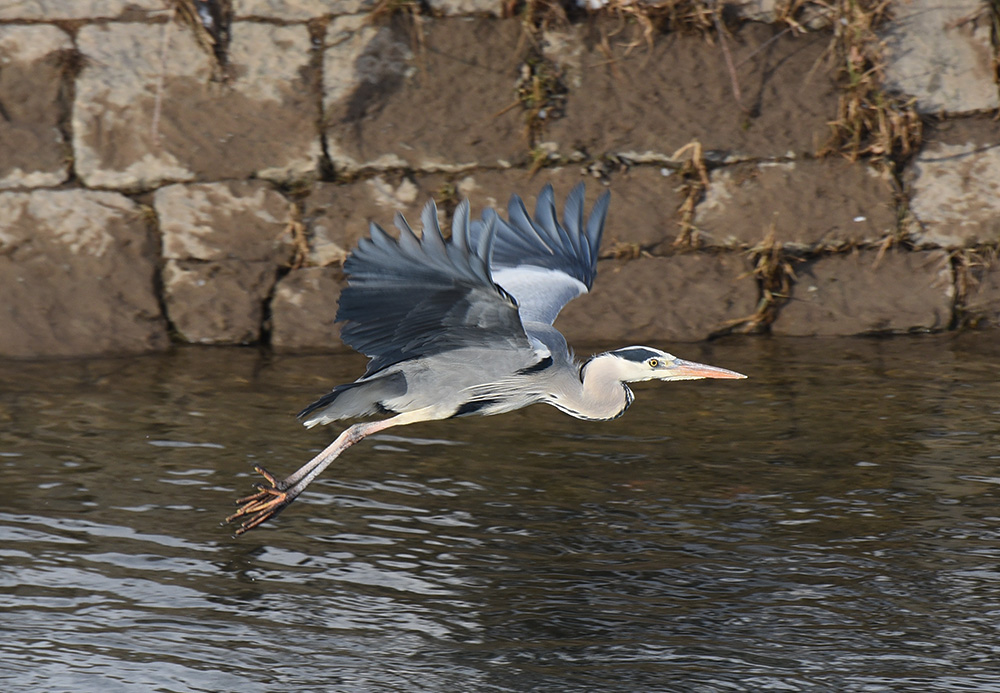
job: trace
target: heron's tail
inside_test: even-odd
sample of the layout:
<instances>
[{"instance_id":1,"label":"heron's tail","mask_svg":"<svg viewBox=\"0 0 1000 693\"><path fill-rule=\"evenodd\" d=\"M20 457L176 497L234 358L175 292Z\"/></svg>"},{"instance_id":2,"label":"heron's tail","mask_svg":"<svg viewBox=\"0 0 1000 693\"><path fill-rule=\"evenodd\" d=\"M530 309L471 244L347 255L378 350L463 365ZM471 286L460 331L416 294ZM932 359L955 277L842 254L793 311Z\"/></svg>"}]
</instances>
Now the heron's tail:
<instances>
[{"instance_id":1,"label":"heron's tail","mask_svg":"<svg viewBox=\"0 0 1000 693\"><path fill-rule=\"evenodd\" d=\"M402 373L397 372L369 379L364 379L337 387L299 412L298 417L306 427L329 423L336 420L366 416L379 413L395 413L385 402L401 396L406 393L406 380Z\"/></svg>"}]
</instances>

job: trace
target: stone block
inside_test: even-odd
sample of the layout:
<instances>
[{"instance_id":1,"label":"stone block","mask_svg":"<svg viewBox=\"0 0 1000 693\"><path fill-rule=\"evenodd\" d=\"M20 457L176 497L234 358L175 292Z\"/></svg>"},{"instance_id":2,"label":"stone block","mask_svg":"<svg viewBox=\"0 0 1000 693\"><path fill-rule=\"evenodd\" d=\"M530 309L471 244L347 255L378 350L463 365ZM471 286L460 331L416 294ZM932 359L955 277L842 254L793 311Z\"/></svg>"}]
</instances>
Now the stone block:
<instances>
[{"instance_id":1,"label":"stone block","mask_svg":"<svg viewBox=\"0 0 1000 693\"><path fill-rule=\"evenodd\" d=\"M849 244L873 243L896 232L897 216L894 185L888 176L876 172L861 162L849 162L837 159L827 159L761 164L742 164L715 170L711 176L711 185L695 210L696 239L710 246L753 247L766 237L773 225L776 241L790 248L809 250L840 247Z\"/></svg>"},{"instance_id":2,"label":"stone block","mask_svg":"<svg viewBox=\"0 0 1000 693\"><path fill-rule=\"evenodd\" d=\"M111 19L121 18L142 19L167 13L172 10L161 0L13 0L0 3L0 21L14 20L43 21Z\"/></svg>"},{"instance_id":3,"label":"stone block","mask_svg":"<svg viewBox=\"0 0 1000 693\"><path fill-rule=\"evenodd\" d=\"M855 253L824 256L795 268L797 276L789 302L781 308L777 321L771 327L773 334L796 336L829 336L940 330L948 328L952 320L954 289L948 254L943 251L887 252L879 259L876 250L866 250Z\"/></svg>"},{"instance_id":4,"label":"stone block","mask_svg":"<svg viewBox=\"0 0 1000 693\"><path fill-rule=\"evenodd\" d=\"M677 187L681 180L668 169L647 166L611 173L606 184L584 175L579 167L541 169L532 175L521 170L499 171L478 171L456 178L454 185L460 198L470 198L474 217L478 218L485 207L493 207L506 219L509 197L515 193L521 196L529 212L533 215L537 196L545 184L552 184L560 220L567 195L576 184L583 181L587 186L586 207L587 215L600 194L607 188L612 196L602 244L602 255L633 254L641 250L654 251L672 243L678 234L680 217L677 211L683 199Z\"/></svg>"},{"instance_id":5,"label":"stone block","mask_svg":"<svg viewBox=\"0 0 1000 693\"><path fill-rule=\"evenodd\" d=\"M141 207L117 193L74 190L53 191L41 190L28 193L0 193L0 325L0 357L37 357L140 353L168 347L167 331L155 291L157 247Z\"/></svg>"},{"instance_id":6,"label":"stone block","mask_svg":"<svg viewBox=\"0 0 1000 693\"><path fill-rule=\"evenodd\" d=\"M743 108L737 103L721 47L696 36L673 34L657 37L651 48L638 25L621 25L617 19L601 19L560 32L547 32L543 49L547 58L559 66L568 91L564 117L550 119L540 138L564 156L617 156L633 161L665 161L691 140L698 140L714 159L787 157L813 153L829 139L829 123L837 113L837 92L832 66L824 56L830 40L825 34L778 35L779 28L750 23L742 26L728 42L737 66Z\"/></svg>"},{"instance_id":7,"label":"stone block","mask_svg":"<svg viewBox=\"0 0 1000 693\"><path fill-rule=\"evenodd\" d=\"M504 3L500 0L428 0L428 4L431 10L435 15L450 16L467 16L474 15L498 17L502 16L504 12Z\"/></svg>"},{"instance_id":8,"label":"stone block","mask_svg":"<svg viewBox=\"0 0 1000 693\"><path fill-rule=\"evenodd\" d=\"M293 22L325 17L354 14L370 11L377 5L377 0L238 0L234 5L234 12L237 19L263 19Z\"/></svg>"},{"instance_id":9,"label":"stone block","mask_svg":"<svg viewBox=\"0 0 1000 693\"><path fill-rule=\"evenodd\" d=\"M154 205L160 224L164 259L219 261L237 259L247 261L265 261L277 264L287 264L292 253L291 238L287 231L291 215L291 204L267 183L258 181L233 181L216 183L170 185L157 190L154 196Z\"/></svg>"},{"instance_id":10,"label":"stone block","mask_svg":"<svg viewBox=\"0 0 1000 693\"><path fill-rule=\"evenodd\" d=\"M521 61L527 49L518 22L484 19L428 19L419 25L420 39L414 43L413 30L400 20L379 26L370 25L364 16L336 17L328 28L324 65L324 118L328 152L334 165L341 170L409 168L427 171L452 171L477 166L507 166L526 161L529 150L522 112L516 101L515 88Z\"/></svg>"},{"instance_id":11,"label":"stone block","mask_svg":"<svg viewBox=\"0 0 1000 693\"><path fill-rule=\"evenodd\" d=\"M349 349L339 339L340 325L335 322L339 298L344 282L339 268L327 267L311 267L294 270L280 280L276 286L271 304L271 344L278 351L292 351Z\"/></svg>"},{"instance_id":12,"label":"stone block","mask_svg":"<svg viewBox=\"0 0 1000 693\"><path fill-rule=\"evenodd\" d=\"M303 219L309 240L309 264L320 266L342 263L361 238L368 236L370 223L374 222L393 235L397 234L393 222L396 211L401 212L415 231L421 229L420 212L430 198L441 200L444 182L440 176L431 175L413 178L381 176L348 184L316 183L302 203ZM439 207L439 222L444 229L446 220L443 210Z\"/></svg>"},{"instance_id":13,"label":"stone block","mask_svg":"<svg viewBox=\"0 0 1000 693\"><path fill-rule=\"evenodd\" d=\"M69 170L69 150L60 128L60 120L65 107L60 100L67 58L73 46L68 34L55 27L42 25L32 26L8 25L0 27L0 188L55 186L66 180Z\"/></svg>"},{"instance_id":14,"label":"stone block","mask_svg":"<svg viewBox=\"0 0 1000 693\"><path fill-rule=\"evenodd\" d=\"M168 260L163 268L163 283L166 306L171 325L186 342L206 344L248 344L260 340L264 305L275 283L277 271L273 263L236 260L214 261Z\"/></svg>"},{"instance_id":15,"label":"stone block","mask_svg":"<svg viewBox=\"0 0 1000 693\"><path fill-rule=\"evenodd\" d=\"M968 288L962 304L959 308L964 323L972 326L1000 328L1000 259L994 257L985 261L980 261L972 266L963 268L965 283Z\"/></svg>"},{"instance_id":16,"label":"stone block","mask_svg":"<svg viewBox=\"0 0 1000 693\"><path fill-rule=\"evenodd\" d=\"M73 123L76 170L86 185L127 189L147 189L166 182L255 177L284 182L304 180L315 176L321 149L317 130L316 79L310 70L311 40L306 26L277 26L252 22L234 22L229 57L233 78L224 83L212 82L213 61L187 29L177 25L115 23L83 26L76 41L85 63L77 81ZM154 124L158 89L162 77L161 114ZM167 38L164 63L158 48Z\"/></svg>"},{"instance_id":17,"label":"stone block","mask_svg":"<svg viewBox=\"0 0 1000 693\"><path fill-rule=\"evenodd\" d=\"M732 323L750 317L756 309L760 292L746 260L738 254L705 254L700 253L660 257L646 257L630 261L607 260L601 262L592 293L575 299L563 311L556 323L571 344L603 344L612 336L617 344L631 343L655 345L675 341L698 341L728 329Z\"/></svg>"},{"instance_id":18,"label":"stone block","mask_svg":"<svg viewBox=\"0 0 1000 693\"><path fill-rule=\"evenodd\" d=\"M910 192L910 210L916 222L911 229L912 238L917 245L956 248L989 243L1000 243L1000 127L994 122L975 121L951 126L944 132L937 132L905 171L904 176Z\"/></svg>"},{"instance_id":19,"label":"stone block","mask_svg":"<svg viewBox=\"0 0 1000 693\"><path fill-rule=\"evenodd\" d=\"M724 0L718 4L723 6L723 12L732 11L744 20L774 24L795 0ZM835 7L824 3L814 3L808 2L799 5L794 15L798 24L814 31L828 29L836 18L837 13Z\"/></svg>"},{"instance_id":20,"label":"stone block","mask_svg":"<svg viewBox=\"0 0 1000 693\"><path fill-rule=\"evenodd\" d=\"M154 196L154 207L160 222L164 259L163 285L168 316L178 333L187 341L214 344L241 344L260 340L264 303L272 291L279 267L290 262L292 251L291 238L287 231L291 216L289 202L266 183L259 181L233 181L221 183L177 184L159 189Z\"/></svg>"},{"instance_id":21,"label":"stone block","mask_svg":"<svg viewBox=\"0 0 1000 693\"><path fill-rule=\"evenodd\" d=\"M911 0L893 4L893 18L884 31L885 85L888 89L916 97L916 108L923 113L949 112L954 113L996 109L1000 104L994 73L994 57L991 39L991 14L981 0Z\"/></svg>"}]
</instances>

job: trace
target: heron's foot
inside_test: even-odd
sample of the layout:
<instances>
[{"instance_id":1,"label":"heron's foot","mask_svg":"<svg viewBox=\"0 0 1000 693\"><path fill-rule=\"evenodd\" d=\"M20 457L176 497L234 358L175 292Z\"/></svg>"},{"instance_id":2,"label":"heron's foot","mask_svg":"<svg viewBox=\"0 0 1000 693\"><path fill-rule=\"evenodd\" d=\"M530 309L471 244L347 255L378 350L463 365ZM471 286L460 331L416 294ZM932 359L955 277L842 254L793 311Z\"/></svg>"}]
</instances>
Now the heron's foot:
<instances>
[{"instance_id":1,"label":"heron's foot","mask_svg":"<svg viewBox=\"0 0 1000 693\"><path fill-rule=\"evenodd\" d=\"M298 493L289 493L284 482L278 480L264 468L258 466L254 469L265 478L271 486L266 486L262 484L257 485L258 491L251 495L241 498L236 501L240 507L236 512L226 518L226 523L231 523L241 518L246 518L235 530L235 535L240 535L256 527L277 515L294 500Z\"/></svg>"}]
</instances>

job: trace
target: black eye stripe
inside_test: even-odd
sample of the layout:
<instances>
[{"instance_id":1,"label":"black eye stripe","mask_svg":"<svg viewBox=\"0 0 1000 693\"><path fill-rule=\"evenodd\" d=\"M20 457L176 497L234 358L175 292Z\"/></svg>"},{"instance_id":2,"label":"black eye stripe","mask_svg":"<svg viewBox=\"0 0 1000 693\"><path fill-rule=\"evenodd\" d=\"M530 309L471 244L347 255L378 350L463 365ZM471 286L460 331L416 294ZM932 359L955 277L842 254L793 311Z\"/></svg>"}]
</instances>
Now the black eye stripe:
<instances>
[{"instance_id":1,"label":"black eye stripe","mask_svg":"<svg viewBox=\"0 0 1000 693\"><path fill-rule=\"evenodd\" d=\"M639 347L629 347L612 352L621 358L639 363L643 363L652 358L658 360L662 357L660 354L651 350Z\"/></svg>"}]
</instances>

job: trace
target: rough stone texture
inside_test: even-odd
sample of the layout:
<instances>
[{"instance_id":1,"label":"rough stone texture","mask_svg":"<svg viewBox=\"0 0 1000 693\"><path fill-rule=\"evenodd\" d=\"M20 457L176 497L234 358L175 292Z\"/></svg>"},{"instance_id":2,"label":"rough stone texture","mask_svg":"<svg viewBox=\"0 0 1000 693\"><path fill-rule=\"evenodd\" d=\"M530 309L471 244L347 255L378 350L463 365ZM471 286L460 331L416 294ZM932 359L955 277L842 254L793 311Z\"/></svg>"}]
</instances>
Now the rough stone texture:
<instances>
[{"instance_id":1,"label":"rough stone texture","mask_svg":"<svg viewBox=\"0 0 1000 693\"><path fill-rule=\"evenodd\" d=\"M465 173L455 177L453 184L458 198L470 200L473 218L479 218L485 208L491 207L507 218L508 203L513 193L520 196L529 212L533 215L538 194L547 183L554 187L556 205L560 212L570 190L579 182L584 182L587 187L586 201L588 213L591 206L605 186L595 179L584 177L579 166L541 169L533 174L528 171L510 171L482 170Z\"/></svg>"},{"instance_id":2,"label":"rough stone texture","mask_svg":"<svg viewBox=\"0 0 1000 693\"><path fill-rule=\"evenodd\" d=\"M757 305L759 291L746 260L737 254L686 254L663 258L643 258L627 261L608 260L599 262L599 271L592 293L569 303L555 323L570 343L582 344L605 342L610 334L623 343L655 343L666 341L697 341L727 329L729 321L738 321L752 315Z\"/></svg>"},{"instance_id":3,"label":"rough stone texture","mask_svg":"<svg viewBox=\"0 0 1000 693\"><path fill-rule=\"evenodd\" d=\"M238 0L234 4L234 11L237 19L255 18L288 21L304 21L316 18L351 14L355 14L373 9L377 3L376 0Z\"/></svg>"},{"instance_id":4,"label":"rough stone texture","mask_svg":"<svg viewBox=\"0 0 1000 693\"><path fill-rule=\"evenodd\" d=\"M695 36L672 34L658 37L651 49L636 25L623 28L614 20L597 20L562 33L548 32L544 48L548 57L560 66L569 89L564 117L552 120L541 135L563 155L620 156L633 161L663 161L695 138L716 158L775 157L815 152L829 137L828 122L836 116L837 95L831 67L822 59L830 38L819 34L774 37L777 29L757 24L744 25L729 42L736 63L743 102L750 112L747 116L736 104L721 48Z\"/></svg>"},{"instance_id":5,"label":"rough stone texture","mask_svg":"<svg viewBox=\"0 0 1000 693\"><path fill-rule=\"evenodd\" d=\"M367 236L370 222L374 222L393 235L397 233L393 224L395 213L400 211L414 230L420 230L420 211L431 197L440 200L444 182L439 176L430 175L414 178L382 176L343 185L317 183L302 202L303 218L309 240L309 264L320 266L341 263L361 238ZM439 223L445 224L444 212L439 208Z\"/></svg>"},{"instance_id":6,"label":"rough stone texture","mask_svg":"<svg viewBox=\"0 0 1000 693\"><path fill-rule=\"evenodd\" d=\"M568 192L580 181L587 186L586 205L588 215L599 194L610 188L612 195L608 218L602 243L602 254L633 254L640 250L655 251L669 245L677 236L680 217L677 210L683 199L678 189L679 178L666 168L642 167L611 173L606 184L584 175L578 166L540 170L536 174L492 171L477 171L455 179L455 186L460 198L468 197L472 203L473 214L477 219L485 207L494 207L505 217L509 198L513 192L522 197L529 212L533 214L538 194L545 184L553 184L557 209L562 212Z\"/></svg>"},{"instance_id":7,"label":"rough stone texture","mask_svg":"<svg viewBox=\"0 0 1000 693\"><path fill-rule=\"evenodd\" d=\"M324 267L312 267L292 271L278 282L271 305L271 344L276 350L289 351L347 349L339 340L340 326L335 323L337 304L343 284L340 268Z\"/></svg>"},{"instance_id":8,"label":"rough stone texture","mask_svg":"<svg viewBox=\"0 0 1000 693\"><path fill-rule=\"evenodd\" d=\"M951 321L954 290L948 254L943 251L903 252L888 252L877 262L878 252L872 250L855 253L825 256L795 268L797 279L789 302L781 309L778 319L771 327L773 334L797 336L829 336L947 329Z\"/></svg>"},{"instance_id":9,"label":"rough stone texture","mask_svg":"<svg viewBox=\"0 0 1000 693\"><path fill-rule=\"evenodd\" d=\"M524 50L519 23L487 19L427 20L420 24L422 50L411 51L412 31L398 20L383 26L366 25L364 16L335 18L328 30L324 74L324 105L328 152L334 165L342 170L401 168L428 170L457 170L475 165L503 166L526 159L529 149L519 106L500 113L516 102L515 87Z\"/></svg>"},{"instance_id":10,"label":"rough stone texture","mask_svg":"<svg viewBox=\"0 0 1000 693\"><path fill-rule=\"evenodd\" d=\"M72 47L69 36L58 28L50 26L0 26L0 188L53 186L62 183L68 175L69 150L58 124L63 108L60 102L65 57Z\"/></svg>"},{"instance_id":11,"label":"rough stone texture","mask_svg":"<svg viewBox=\"0 0 1000 693\"><path fill-rule=\"evenodd\" d=\"M0 193L0 324L0 357L67 356L136 353L165 348L168 342L166 328L155 294L156 248L140 207L121 195L107 192L71 191L36 191L29 193Z\"/></svg>"},{"instance_id":12,"label":"rough stone texture","mask_svg":"<svg viewBox=\"0 0 1000 693\"><path fill-rule=\"evenodd\" d=\"M722 2L723 6L735 6L742 17L748 20L767 23L772 23L777 19L780 9L778 0L745 0L741 2L733 3Z\"/></svg>"},{"instance_id":13,"label":"rough stone texture","mask_svg":"<svg viewBox=\"0 0 1000 693\"><path fill-rule=\"evenodd\" d=\"M42 21L119 18L128 19L141 19L171 12L170 8L161 0L4 0L0 5L0 20L38 20Z\"/></svg>"},{"instance_id":14,"label":"rough stone texture","mask_svg":"<svg viewBox=\"0 0 1000 693\"><path fill-rule=\"evenodd\" d=\"M937 129L904 174L910 191L910 209L916 221L911 230L913 241L920 245L953 248L1000 242L1000 126L991 120L974 119Z\"/></svg>"},{"instance_id":15,"label":"rough stone texture","mask_svg":"<svg viewBox=\"0 0 1000 693\"><path fill-rule=\"evenodd\" d=\"M977 327L1000 327L1000 259L995 257L991 260L965 270L968 274L967 281L969 288L961 309L961 314L964 322Z\"/></svg>"},{"instance_id":16,"label":"rough stone texture","mask_svg":"<svg viewBox=\"0 0 1000 693\"><path fill-rule=\"evenodd\" d=\"M769 164L744 164L717 170L712 173L710 187L697 207L695 216L696 238L710 246L733 246L752 247L766 237L773 224L776 241L790 248L815 250L852 244L873 242L896 232L897 216L894 187L888 176L878 174L861 163L851 163L836 159Z\"/></svg>"},{"instance_id":17,"label":"rough stone texture","mask_svg":"<svg viewBox=\"0 0 1000 693\"><path fill-rule=\"evenodd\" d=\"M504 3L500 0L428 0L428 4L434 14L446 16L481 15L496 17L502 16L504 9Z\"/></svg>"},{"instance_id":18,"label":"rough stone texture","mask_svg":"<svg viewBox=\"0 0 1000 693\"><path fill-rule=\"evenodd\" d=\"M956 113L997 108L1000 104L994 74L990 14L982 0L910 0L893 3L893 20L887 25L885 37L885 85L890 89L917 97L916 108L925 113L945 112Z\"/></svg>"},{"instance_id":19,"label":"rough stone texture","mask_svg":"<svg viewBox=\"0 0 1000 693\"><path fill-rule=\"evenodd\" d=\"M288 263L292 251L287 226L290 219L290 204L266 183L255 181L173 185L159 189L154 197L154 206L160 221L164 257L168 260L162 277L168 315L177 332L187 341L216 344L253 342L259 340L264 303L274 284L278 267Z\"/></svg>"},{"instance_id":20,"label":"rough stone texture","mask_svg":"<svg viewBox=\"0 0 1000 693\"><path fill-rule=\"evenodd\" d=\"M796 0L725 0L719 4L724 6L725 10L734 11L743 19L751 21L770 23L777 21L789 5L793 4ZM795 15L796 21L801 25L811 30L816 31L829 28L836 17L836 11L833 7L825 3L813 3L807 2L799 8Z\"/></svg>"},{"instance_id":21,"label":"rough stone texture","mask_svg":"<svg viewBox=\"0 0 1000 693\"><path fill-rule=\"evenodd\" d=\"M613 331L638 341L702 338L754 313L759 291L742 254L718 250L756 245L773 222L778 243L812 257L774 329L780 334L843 333L997 323L997 269L980 265L1000 249L999 126L987 113L925 122L925 146L904 174L911 212L906 229L916 246L949 249L960 275L952 283L943 251L888 254L873 274L874 253L834 257L814 255L879 241L896 230L893 186L858 164L806 156L826 142L838 95L827 53L829 32L795 37L776 28L746 22L728 42L738 67L742 106L736 101L719 40L660 33L648 42L637 24L578 11L569 23L552 23L537 45L519 19L496 19L502 0L428 0L429 16L371 20L372 0L238 0L227 75L162 0L0 0L0 189L70 185L84 190L0 196L0 299L18 332L0 330L0 353L69 355L160 348L171 322L179 339L217 344L271 339L281 349L327 349L336 340L335 303L341 284L339 264L374 220L393 234L393 215L400 209L419 233L421 207L433 196L444 228L457 200L468 195L477 218L488 205L504 210L511 193L519 193L531 209L543 184L552 182L560 210L572 185L586 180L588 209L606 186L612 197L595 294L570 304L562 322L576 341L605 340ZM921 82L943 100L979 94L959 81L974 72L949 52L919 41L940 38L981 51L982 23L954 21L941 29L941 16L958 8L971 17L985 2L896 2L904 33L933 19L933 31L912 38L912 58L928 58L941 80ZM676 151L697 138L715 169L694 223L709 252L673 255L682 180L666 166ZM542 130L529 141L517 89L554 66L562 72ZM783 11L784 0L720 0L728 16L769 18ZM148 193L156 215L116 194L90 195L95 186ZM305 269L288 270L294 247L301 219L308 244ZM823 23L828 6L809 2L795 10L798 22ZM323 146L330 152L336 182L316 183ZM564 167L533 170L539 154ZM287 198L274 183L289 183ZM963 289L955 307L952 287Z\"/></svg>"},{"instance_id":22,"label":"rough stone texture","mask_svg":"<svg viewBox=\"0 0 1000 693\"><path fill-rule=\"evenodd\" d=\"M268 261L278 264L288 263L292 249L287 227L291 217L290 203L268 184L260 181L232 181L219 183L169 185L160 189L154 194L154 207L158 215L163 242L163 256L168 259L195 260L225 260Z\"/></svg>"},{"instance_id":23,"label":"rough stone texture","mask_svg":"<svg viewBox=\"0 0 1000 693\"><path fill-rule=\"evenodd\" d=\"M149 188L163 182L256 177L288 182L314 176L320 152L314 94L315 80L309 69L311 42L306 27L237 22L233 24L230 56L233 78L225 84L211 82L213 63L188 30L179 26L119 23L84 26L76 39L85 63L77 82L73 122L76 171L87 185L133 189ZM169 39L157 139L153 131L157 86L162 70L159 51L150 48L161 45L166 31Z\"/></svg>"},{"instance_id":24,"label":"rough stone texture","mask_svg":"<svg viewBox=\"0 0 1000 693\"><path fill-rule=\"evenodd\" d=\"M260 337L264 304L274 285L276 278L276 268L272 263L235 260L212 262L176 260L167 260L163 270L163 281L167 311L172 325L186 342L208 344L245 344L258 341Z\"/></svg>"}]
</instances>

